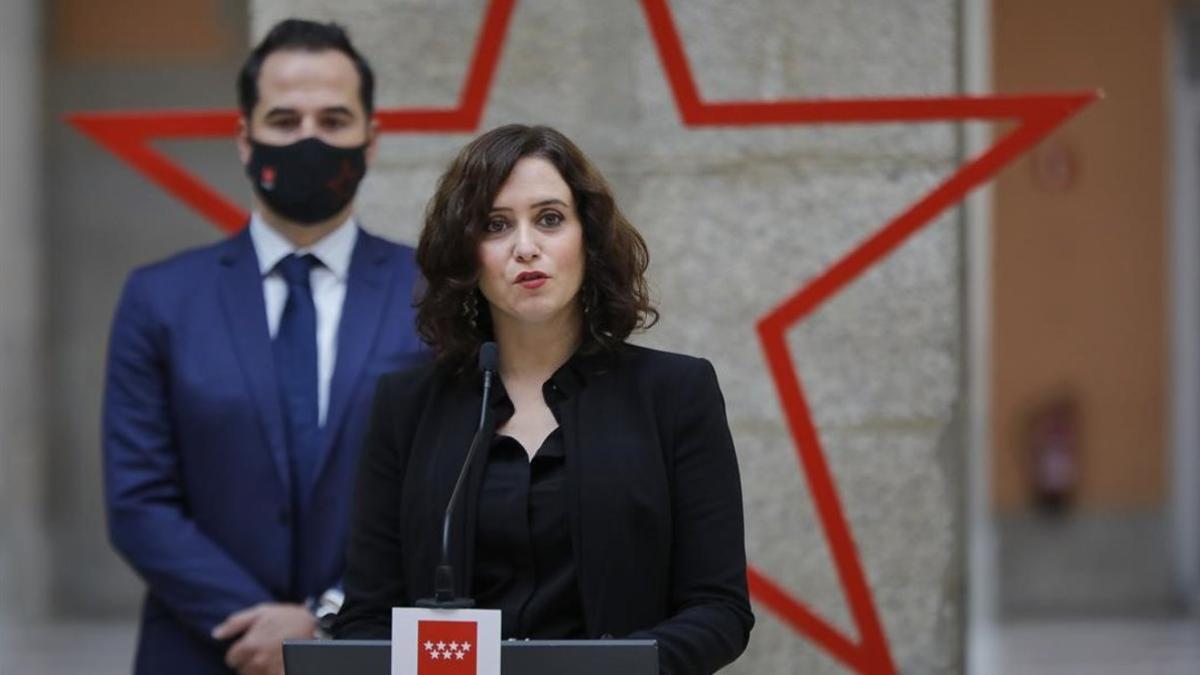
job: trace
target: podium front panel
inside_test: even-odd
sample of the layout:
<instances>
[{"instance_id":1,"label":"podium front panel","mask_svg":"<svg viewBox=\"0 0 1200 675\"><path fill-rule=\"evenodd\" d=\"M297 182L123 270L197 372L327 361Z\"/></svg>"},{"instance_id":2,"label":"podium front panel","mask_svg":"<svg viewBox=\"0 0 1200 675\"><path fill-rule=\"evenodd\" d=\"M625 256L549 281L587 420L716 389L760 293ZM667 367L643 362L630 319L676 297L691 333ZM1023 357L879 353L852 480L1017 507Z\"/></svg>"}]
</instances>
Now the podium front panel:
<instances>
[{"instance_id":1,"label":"podium front panel","mask_svg":"<svg viewBox=\"0 0 1200 675\"><path fill-rule=\"evenodd\" d=\"M653 640L606 640L507 640L501 643L501 669L505 675L658 675L657 645ZM284 642L285 675L390 675L390 642L355 640L305 640Z\"/></svg>"}]
</instances>

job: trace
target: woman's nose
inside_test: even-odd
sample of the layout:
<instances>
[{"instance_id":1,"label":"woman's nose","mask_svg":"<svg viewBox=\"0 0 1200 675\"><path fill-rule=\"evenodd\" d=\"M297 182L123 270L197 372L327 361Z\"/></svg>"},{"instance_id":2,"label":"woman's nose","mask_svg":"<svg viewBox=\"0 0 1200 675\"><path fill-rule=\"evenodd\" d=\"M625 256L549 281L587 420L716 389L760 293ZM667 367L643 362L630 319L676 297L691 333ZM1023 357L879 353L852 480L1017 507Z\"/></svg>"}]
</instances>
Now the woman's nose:
<instances>
[{"instance_id":1,"label":"woman's nose","mask_svg":"<svg viewBox=\"0 0 1200 675\"><path fill-rule=\"evenodd\" d=\"M536 239L536 234L531 226L519 225L516 231L516 238L514 242L514 256L519 260L527 260L535 258L539 255L539 248Z\"/></svg>"}]
</instances>

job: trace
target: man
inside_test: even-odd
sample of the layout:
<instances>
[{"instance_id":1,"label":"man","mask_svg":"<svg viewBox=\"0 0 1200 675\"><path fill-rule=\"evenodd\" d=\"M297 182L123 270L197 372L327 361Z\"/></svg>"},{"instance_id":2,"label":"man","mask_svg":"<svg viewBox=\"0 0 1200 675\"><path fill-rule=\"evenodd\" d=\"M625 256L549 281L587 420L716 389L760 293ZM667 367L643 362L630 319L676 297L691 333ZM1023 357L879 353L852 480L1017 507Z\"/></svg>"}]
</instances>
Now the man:
<instances>
[{"instance_id":1,"label":"man","mask_svg":"<svg viewBox=\"0 0 1200 675\"><path fill-rule=\"evenodd\" d=\"M242 119L237 148L255 191L255 209L247 229L228 240L132 272L120 299L112 328L103 417L104 470L110 534L113 544L148 585L134 671L147 674L238 673L249 675L282 673L281 640L313 636L316 604L336 605L355 464L377 375L424 360L426 352L414 332L412 305L417 274L411 250L362 232L352 216L355 190L376 150L372 70L337 25L288 20L276 26L246 60L238 82Z\"/></svg>"}]
</instances>

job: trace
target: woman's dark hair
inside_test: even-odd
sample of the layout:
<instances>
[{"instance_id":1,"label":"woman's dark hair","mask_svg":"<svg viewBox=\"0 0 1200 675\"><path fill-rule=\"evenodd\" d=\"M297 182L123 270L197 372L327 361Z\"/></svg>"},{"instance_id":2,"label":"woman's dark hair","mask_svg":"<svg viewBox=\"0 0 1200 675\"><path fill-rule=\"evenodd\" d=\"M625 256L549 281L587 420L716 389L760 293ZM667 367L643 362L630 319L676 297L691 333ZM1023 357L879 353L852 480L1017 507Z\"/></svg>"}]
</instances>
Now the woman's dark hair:
<instances>
[{"instance_id":1,"label":"woman's dark hair","mask_svg":"<svg viewBox=\"0 0 1200 675\"><path fill-rule=\"evenodd\" d=\"M437 191L429 203L415 257L428 286L417 304L416 330L444 362L465 366L474 358L481 343L492 338L491 317L478 286L479 275L477 247L495 197L520 158L540 157L554 165L571 191L583 231L585 266L580 294L586 312L581 348L584 353L606 352L615 354L633 330L654 325L659 314L650 303L645 275L650 260L645 241L617 207L607 182L574 143L554 128L513 124L499 127L478 137L464 148L439 180Z\"/></svg>"},{"instance_id":2,"label":"woman's dark hair","mask_svg":"<svg viewBox=\"0 0 1200 675\"><path fill-rule=\"evenodd\" d=\"M258 80L262 66L268 56L273 52L287 50L313 52L332 50L342 52L352 61L359 76L359 94L365 115L369 118L374 110L374 75L369 63L354 47L343 27L333 22L323 23L300 19L286 19L276 24L248 56L239 73L237 84L239 106L243 117L249 120L259 99Z\"/></svg>"}]
</instances>

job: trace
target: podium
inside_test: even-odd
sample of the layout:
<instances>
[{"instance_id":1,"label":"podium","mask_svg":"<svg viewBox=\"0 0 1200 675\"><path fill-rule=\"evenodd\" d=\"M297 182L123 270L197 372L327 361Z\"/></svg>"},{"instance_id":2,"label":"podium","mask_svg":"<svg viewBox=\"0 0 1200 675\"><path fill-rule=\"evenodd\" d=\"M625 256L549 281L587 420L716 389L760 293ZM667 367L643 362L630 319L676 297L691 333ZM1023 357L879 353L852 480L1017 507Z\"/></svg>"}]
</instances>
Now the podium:
<instances>
[{"instance_id":1,"label":"podium","mask_svg":"<svg viewBox=\"0 0 1200 675\"><path fill-rule=\"evenodd\" d=\"M631 640L603 639L599 640L508 640L501 642L501 667L503 675L621 675L658 675L657 643L653 640ZM287 640L283 644L285 675L390 675L390 640Z\"/></svg>"}]
</instances>

